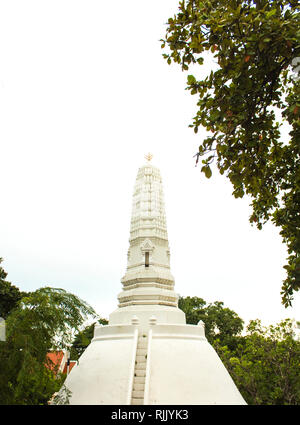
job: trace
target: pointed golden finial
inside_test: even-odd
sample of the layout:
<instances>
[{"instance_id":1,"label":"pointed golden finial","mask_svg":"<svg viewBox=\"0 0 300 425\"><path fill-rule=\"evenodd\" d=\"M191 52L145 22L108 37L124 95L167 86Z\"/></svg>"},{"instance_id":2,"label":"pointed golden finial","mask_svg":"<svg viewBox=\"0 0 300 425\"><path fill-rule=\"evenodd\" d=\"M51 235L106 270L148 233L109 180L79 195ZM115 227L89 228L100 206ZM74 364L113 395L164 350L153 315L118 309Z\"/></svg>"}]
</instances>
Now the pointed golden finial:
<instances>
[{"instance_id":1,"label":"pointed golden finial","mask_svg":"<svg viewBox=\"0 0 300 425\"><path fill-rule=\"evenodd\" d=\"M145 155L145 159L150 162L153 157L154 156L150 153L149 153Z\"/></svg>"}]
</instances>

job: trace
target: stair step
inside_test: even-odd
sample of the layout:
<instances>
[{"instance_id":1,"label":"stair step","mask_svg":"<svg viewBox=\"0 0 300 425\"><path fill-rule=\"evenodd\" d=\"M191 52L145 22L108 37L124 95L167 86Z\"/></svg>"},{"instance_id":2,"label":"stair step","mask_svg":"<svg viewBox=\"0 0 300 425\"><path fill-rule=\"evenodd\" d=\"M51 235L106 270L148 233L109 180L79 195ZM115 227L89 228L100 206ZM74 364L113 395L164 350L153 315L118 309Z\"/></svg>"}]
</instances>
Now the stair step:
<instances>
[{"instance_id":1,"label":"stair step","mask_svg":"<svg viewBox=\"0 0 300 425\"><path fill-rule=\"evenodd\" d=\"M146 362L142 363L137 363L135 366L135 371L141 370L145 371L146 367Z\"/></svg>"},{"instance_id":2,"label":"stair step","mask_svg":"<svg viewBox=\"0 0 300 425\"><path fill-rule=\"evenodd\" d=\"M134 383L139 384L143 384L144 386L145 382L145 376L135 376L134 379Z\"/></svg>"},{"instance_id":3,"label":"stair step","mask_svg":"<svg viewBox=\"0 0 300 425\"><path fill-rule=\"evenodd\" d=\"M140 398L132 398L131 403L133 405L142 405L144 404L144 400Z\"/></svg>"},{"instance_id":4,"label":"stair step","mask_svg":"<svg viewBox=\"0 0 300 425\"><path fill-rule=\"evenodd\" d=\"M135 371L135 375L137 375L133 378L141 377L145 377L146 374L145 369L136 369Z\"/></svg>"},{"instance_id":5,"label":"stair step","mask_svg":"<svg viewBox=\"0 0 300 425\"><path fill-rule=\"evenodd\" d=\"M145 385L144 383L134 383L133 387L133 391L144 391Z\"/></svg>"},{"instance_id":6,"label":"stair step","mask_svg":"<svg viewBox=\"0 0 300 425\"><path fill-rule=\"evenodd\" d=\"M138 390L133 390L132 393L132 398L139 398L143 399L144 397L144 391Z\"/></svg>"},{"instance_id":7,"label":"stair step","mask_svg":"<svg viewBox=\"0 0 300 425\"><path fill-rule=\"evenodd\" d=\"M144 363L146 362L146 358L145 355L136 355L136 363Z\"/></svg>"},{"instance_id":8,"label":"stair step","mask_svg":"<svg viewBox=\"0 0 300 425\"><path fill-rule=\"evenodd\" d=\"M138 345L138 349L146 350L146 354L147 352L148 344L146 343L140 343L142 344Z\"/></svg>"},{"instance_id":9,"label":"stair step","mask_svg":"<svg viewBox=\"0 0 300 425\"><path fill-rule=\"evenodd\" d=\"M134 378L133 383L131 403L133 405L144 405L145 380L147 360L148 338L148 334L143 334L138 336L138 340L136 352L135 365Z\"/></svg>"}]
</instances>

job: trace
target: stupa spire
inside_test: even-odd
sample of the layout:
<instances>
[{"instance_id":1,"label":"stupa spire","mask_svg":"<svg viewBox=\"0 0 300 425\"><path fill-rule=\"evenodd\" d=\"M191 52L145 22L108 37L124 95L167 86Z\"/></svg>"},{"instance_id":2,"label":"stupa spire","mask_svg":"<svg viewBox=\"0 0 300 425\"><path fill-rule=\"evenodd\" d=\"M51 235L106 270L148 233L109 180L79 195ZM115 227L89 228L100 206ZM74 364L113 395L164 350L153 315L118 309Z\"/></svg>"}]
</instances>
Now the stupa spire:
<instances>
[{"instance_id":1,"label":"stupa spire","mask_svg":"<svg viewBox=\"0 0 300 425\"><path fill-rule=\"evenodd\" d=\"M111 314L110 319L115 323L115 313L119 317L119 313L125 313L126 309L141 308L147 306L150 312L152 307L159 310L172 307L172 313L179 314L181 323L185 321L183 312L178 309L178 296L174 291L174 279L170 270L170 255L162 180L159 169L150 162L152 155L148 153L145 157L147 161L138 171L133 193L129 245L127 260L127 270L121 281L123 285L123 291L118 295L119 305L119 310ZM145 307L142 312L145 314Z\"/></svg>"}]
</instances>

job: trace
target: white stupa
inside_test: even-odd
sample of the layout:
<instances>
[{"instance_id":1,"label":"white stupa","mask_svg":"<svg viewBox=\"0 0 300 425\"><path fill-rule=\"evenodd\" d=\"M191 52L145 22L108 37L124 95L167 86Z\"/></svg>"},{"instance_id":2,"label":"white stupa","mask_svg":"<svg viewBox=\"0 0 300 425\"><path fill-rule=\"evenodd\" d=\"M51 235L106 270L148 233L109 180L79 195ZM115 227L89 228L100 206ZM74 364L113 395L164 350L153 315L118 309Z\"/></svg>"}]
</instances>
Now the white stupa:
<instances>
[{"instance_id":1,"label":"white stupa","mask_svg":"<svg viewBox=\"0 0 300 425\"><path fill-rule=\"evenodd\" d=\"M93 339L65 381L65 386L71 391L70 404L116 405L142 404L151 405L231 404L246 404L217 354L205 337L204 324L186 325L184 312L178 308L178 296L174 291L174 279L170 270L170 255L166 223L162 182L159 169L148 162L140 168L137 175L133 198L127 269L122 281L123 289L118 296L119 304L117 309L110 314L108 326L96 325Z\"/></svg>"}]
</instances>

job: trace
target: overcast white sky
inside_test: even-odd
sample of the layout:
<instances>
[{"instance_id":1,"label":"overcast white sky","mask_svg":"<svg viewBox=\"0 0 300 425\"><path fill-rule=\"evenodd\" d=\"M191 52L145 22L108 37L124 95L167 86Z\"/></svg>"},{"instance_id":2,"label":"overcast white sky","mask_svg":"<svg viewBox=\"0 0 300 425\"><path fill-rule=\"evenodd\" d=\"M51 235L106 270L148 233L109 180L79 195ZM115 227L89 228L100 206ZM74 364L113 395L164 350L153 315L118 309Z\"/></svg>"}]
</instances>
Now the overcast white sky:
<instances>
[{"instance_id":1,"label":"overcast white sky","mask_svg":"<svg viewBox=\"0 0 300 425\"><path fill-rule=\"evenodd\" d=\"M250 199L235 200L230 183L216 171L208 181L196 166L194 157L204 133L196 135L188 127L196 110L196 99L185 90L187 74L174 65L169 67L163 58L159 40L164 37L167 19L177 11L177 0L143 2L139 0L106 2L90 0L86 1L2 0L0 4L0 165L1 198L0 253L10 281L24 291L34 290L42 286L60 287L74 293L91 304L103 318L117 307L117 295L121 290L120 280L126 269L132 194L138 168L144 163L144 153L154 153L153 164L160 168L163 179L171 257L171 270L175 278L175 287L178 294L202 297L209 302L222 301L247 322L258 317L267 325L288 317L299 319L299 295L295 296L294 307L286 309L281 305L280 288L285 275L283 267L287 253L276 228L269 224L261 232L248 223Z\"/></svg>"}]
</instances>

